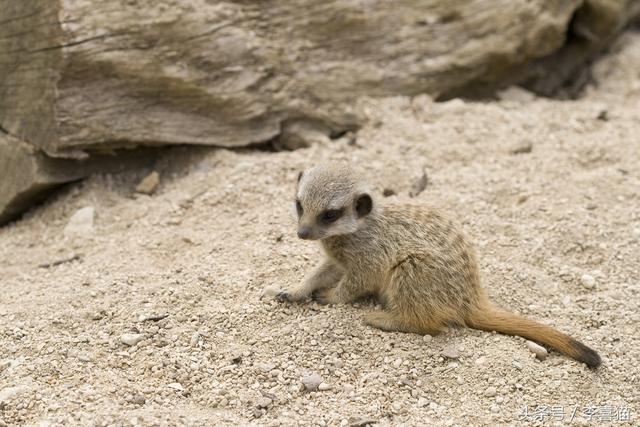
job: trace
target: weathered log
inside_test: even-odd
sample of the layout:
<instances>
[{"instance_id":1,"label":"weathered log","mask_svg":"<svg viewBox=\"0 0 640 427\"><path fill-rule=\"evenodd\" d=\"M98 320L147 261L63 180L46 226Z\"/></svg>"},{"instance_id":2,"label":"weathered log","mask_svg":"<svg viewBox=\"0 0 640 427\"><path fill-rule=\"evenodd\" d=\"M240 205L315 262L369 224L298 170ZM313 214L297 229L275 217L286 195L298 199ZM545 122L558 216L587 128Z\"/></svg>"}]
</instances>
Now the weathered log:
<instances>
[{"instance_id":1,"label":"weathered log","mask_svg":"<svg viewBox=\"0 0 640 427\"><path fill-rule=\"evenodd\" d=\"M226 147L244 146L283 137L282 145L300 145L299 129L331 133L357 128L361 118L352 103L357 97L428 93L436 97L504 86L505 82L526 77L526 65L562 50L573 15L584 5L611 3L624 12L634 0L421 0L384 1L380 0L314 0L225 2L210 0L0 0L0 129L12 137L0 144L0 159L6 162L16 157L12 140L31 146L37 163L57 158L84 158L118 148L178 144L199 144ZM0 195L0 213L19 211L11 202L17 195ZM57 174L51 185L80 175L71 173L67 179ZM29 188L27 181L4 186L8 188ZM34 188L41 188L40 179L33 179ZM4 172L4 180L19 179Z\"/></svg>"}]
</instances>

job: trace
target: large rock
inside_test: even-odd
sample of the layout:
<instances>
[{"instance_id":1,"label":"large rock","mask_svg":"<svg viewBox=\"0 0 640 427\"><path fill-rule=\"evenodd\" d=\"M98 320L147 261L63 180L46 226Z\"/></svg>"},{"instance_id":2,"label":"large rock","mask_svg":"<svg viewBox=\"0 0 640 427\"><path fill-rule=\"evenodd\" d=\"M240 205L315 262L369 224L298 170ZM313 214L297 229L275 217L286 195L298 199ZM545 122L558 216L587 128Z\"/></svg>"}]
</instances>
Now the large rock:
<instances>
[{"instance_id":1,"label":"large rock","mask_svg":"<svg viewBox=\"0 0 640 427\"><path fill-rule=\"evenodd\" d=\"M282 139L280 146L300 146L299 136L311 131L329 135L358 127L360 115L352 108L356 97L427 93L440 97L490 90L529 76L526 65L563 51L570 26L609 35L616 33L627 19L622 12L635 10L636 0L486 0L322 1L311 0L226 2L211 0L0 0L0 130L32 148L36 163L55 158L85 158L112 149L173 144L197 144L234 147ZM51 179L33 179L34 184L0 196L0 210L18 211L31 194L41 193L45 187L83 175L67 170L53 173ZM611 19L585 9L604 3ZM7 200L22 200L17 206Z\"/></svg>"}]
</instances>

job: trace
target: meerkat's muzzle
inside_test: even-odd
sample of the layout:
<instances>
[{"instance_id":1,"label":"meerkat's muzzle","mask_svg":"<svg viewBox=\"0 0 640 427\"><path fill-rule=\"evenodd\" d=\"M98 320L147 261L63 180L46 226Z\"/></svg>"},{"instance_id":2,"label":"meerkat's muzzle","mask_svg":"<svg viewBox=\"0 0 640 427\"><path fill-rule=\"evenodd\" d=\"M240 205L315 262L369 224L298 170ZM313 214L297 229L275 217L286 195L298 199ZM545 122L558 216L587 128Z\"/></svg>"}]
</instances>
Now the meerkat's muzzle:
<instances>
[{"instance_id":1,"label":"meerkat's muzzle","mask_svg":"<svg viewBox=\"0 0 640 427\"><path fill-rule=\"evenodd\" d=\"M310 227L300 227L297 232L298 237L301 239L307 240L308 239L311 237L311 231Z\"/></svg>"}]
</instances>

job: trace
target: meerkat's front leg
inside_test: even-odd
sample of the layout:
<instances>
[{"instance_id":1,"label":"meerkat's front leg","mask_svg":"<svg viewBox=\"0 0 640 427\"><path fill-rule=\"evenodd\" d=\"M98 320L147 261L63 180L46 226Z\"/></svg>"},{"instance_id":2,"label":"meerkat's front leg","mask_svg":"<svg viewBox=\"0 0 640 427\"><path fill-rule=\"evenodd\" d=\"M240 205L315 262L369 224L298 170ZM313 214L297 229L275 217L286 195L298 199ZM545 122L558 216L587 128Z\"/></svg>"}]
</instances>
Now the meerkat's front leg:
<instances>
[{"instance_id":1,"label":"meerkat's front leg","mask_svg":"<svg viewBox=\"0 0 640 427\"><path fill-rule=\"evenodd\" d=\"M337 286L330 288L326 288L318 291L313 294L313 299L321 304L329 304L350 303L363 296L367 293L360 284L360 280L351 275L347 274L342 277Z\"/></svg>"},{"instance_id":2,"label":"meerkat's front leg","mask_svg":"<svg viewBox=\"0 0 640 427\"><path fill-rule=\"evenodd\" d=\"M314 272L311 276L306 279L301 285L291 290L280 291L275 297L282 301L301 301L311 296L316 291L334 286L339 282L343 275L343 272L340 267L330 260L325 260Z\"/></svg>"}]
</instances>

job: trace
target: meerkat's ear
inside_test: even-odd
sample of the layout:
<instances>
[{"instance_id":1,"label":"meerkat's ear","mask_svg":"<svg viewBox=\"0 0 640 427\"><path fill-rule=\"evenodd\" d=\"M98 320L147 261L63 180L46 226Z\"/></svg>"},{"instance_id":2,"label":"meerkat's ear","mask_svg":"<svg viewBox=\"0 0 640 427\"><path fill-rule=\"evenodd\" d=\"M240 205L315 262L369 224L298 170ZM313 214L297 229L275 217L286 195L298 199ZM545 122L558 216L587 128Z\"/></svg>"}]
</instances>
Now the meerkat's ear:
<instances>
[{"instance_id":1,"label":"meerkat's ear","mask_svg":"<svg viewBox=\"0 0 640 427\"><path fill-rule=\"evenodd\" d=\"M359 218L363 217L367 215L372 211L373 205L372 199L370 195L365 193L358 196L355 203L355 208L357 215Z\"/></svg>"}]
</instances>

